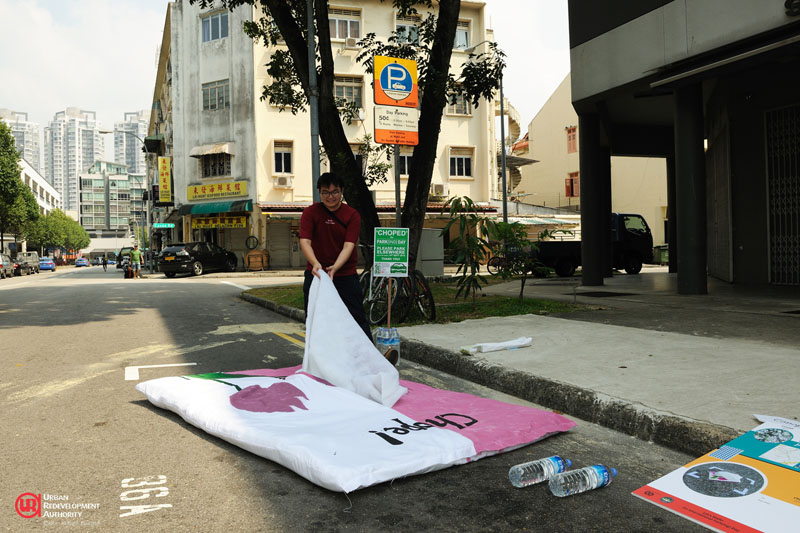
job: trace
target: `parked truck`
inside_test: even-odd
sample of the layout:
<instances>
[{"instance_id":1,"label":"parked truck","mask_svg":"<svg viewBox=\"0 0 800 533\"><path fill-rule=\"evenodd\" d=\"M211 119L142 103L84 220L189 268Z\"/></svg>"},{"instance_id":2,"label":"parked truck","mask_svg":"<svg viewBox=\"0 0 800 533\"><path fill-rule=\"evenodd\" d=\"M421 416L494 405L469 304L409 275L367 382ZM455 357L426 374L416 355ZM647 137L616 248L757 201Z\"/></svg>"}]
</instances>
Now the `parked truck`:
<instances>
[{"instance_id":1,"label":"parked truck","mask_svg":"<svg viewBox=\"0 0 800 533\"><path fill-rule=\"evenodd\" d=\"M651 231L643 217L637 214L612 213L611 224L611 238L613 253L613 269L624 270L629 274L639 274L644 263L653 263L653 243ZM576 239L568 240L560 240L556 238L549 240L541 240L537 242L538 250L533 252L535 258L546 266L554 268L557 274L562 277L572 276L576 268L582 264L581 257L581 241Z\"/></svg>"}]
</instances>

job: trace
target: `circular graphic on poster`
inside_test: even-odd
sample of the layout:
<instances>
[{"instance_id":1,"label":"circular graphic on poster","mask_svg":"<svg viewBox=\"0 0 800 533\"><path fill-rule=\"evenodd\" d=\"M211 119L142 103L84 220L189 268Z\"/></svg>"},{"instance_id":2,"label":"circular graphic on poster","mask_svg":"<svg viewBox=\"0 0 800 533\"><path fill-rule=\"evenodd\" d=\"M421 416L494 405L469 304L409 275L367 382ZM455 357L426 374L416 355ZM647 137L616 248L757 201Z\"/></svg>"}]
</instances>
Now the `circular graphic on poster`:
<instances>
[{"instance_id":1,"label":"circular graphic on poster","mask_svg":"<svg viewBox=\"0 0 800 533\"><path fill-rule=\"evenodd\" d=\"M793 439L793 434L786 430L778 428L765 428L754 432L754 438L765 443L774 444L782 443Z\"/></svg>"},{"instance_id":2,"label":"circular graphic on poster","mask_svg":"<svg viewBox=\"0 0 800 533\"><path fill-rule=\"evenodd\" d=\"M758 492L767 484L763 475L755 469L738 463L721 462L719 463L704 463L691 468L683 475L683 481L686 486L696 492L708 496L727 498L733 498L747 496Z\"/></svg>"}]
</instances>

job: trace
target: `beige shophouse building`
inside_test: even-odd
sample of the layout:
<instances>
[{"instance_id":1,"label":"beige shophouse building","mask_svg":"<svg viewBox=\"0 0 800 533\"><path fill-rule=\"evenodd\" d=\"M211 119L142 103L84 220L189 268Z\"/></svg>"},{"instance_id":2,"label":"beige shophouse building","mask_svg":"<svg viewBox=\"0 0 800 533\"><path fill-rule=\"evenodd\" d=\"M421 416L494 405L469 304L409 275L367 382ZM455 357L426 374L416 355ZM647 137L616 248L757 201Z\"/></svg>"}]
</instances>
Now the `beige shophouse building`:
<instances>
[{"instance_id":1,"label":"beige shophouse building","mask_svg":"<svg viewBox=\"0 0 800 533\"><path fill-rule=\"evenodd\" d=\"M208 240L235 252L242 263L247 250L246 242L251 235L259 239L257 248L268 251L271 268L302 267L305 263L299 248L298 233L301 210L312 203L312 183L310 121L308 113L294 114L261 100L263 86L270 81L265 67L273 51L245 36L241 23L260 18L261 12L246 5L229 12L221 7L203 9L184 0L177 0L167 8L147 144L153 155L170 158L171 203L155 203L155 220L175 223L175 229L159 230L155 236L156 247L173 241ZM481 203L502 196L498 188L495 137L495 102L484 102L476 109L461 100L445 109L431 189L435 196L467 195ZM345 130L356 154L363 136L373 134L374 105L371 77L355 59L361 51L356 42L370 32L385 40L397 26L414 26L419 20L399 17L389 1L365 0L329 4L337 95L357 103L363 112ZM466 49L494 36L486 26L483 2L462 1L451 67L456 74L468 57ZM394 224L394 179L373 188L378 208L387 225ZM403 198L410 150L401 150L401 198ZM429 209L432 218L425 225L442 226L433 209Z\"/></svg>"},{"instance_id":2,"label":"beige shophouse building","mask_svg":"<svg viewBox=\"0 0 800 533\"><path fill-rule=\"evenodd\" d=\"M567 75L529 124L527 141L515 144L514 154L538 160L536 164L521 167L522 179L513 193L531 204L579 211L581 206L578 116L572 105L571 76ZM666 159L657 157L629 157L611 156L612 212L637 213L644 217L652 231L654 245L666 243L665 230L667 216Z\"/></svg>"}]
</instances>

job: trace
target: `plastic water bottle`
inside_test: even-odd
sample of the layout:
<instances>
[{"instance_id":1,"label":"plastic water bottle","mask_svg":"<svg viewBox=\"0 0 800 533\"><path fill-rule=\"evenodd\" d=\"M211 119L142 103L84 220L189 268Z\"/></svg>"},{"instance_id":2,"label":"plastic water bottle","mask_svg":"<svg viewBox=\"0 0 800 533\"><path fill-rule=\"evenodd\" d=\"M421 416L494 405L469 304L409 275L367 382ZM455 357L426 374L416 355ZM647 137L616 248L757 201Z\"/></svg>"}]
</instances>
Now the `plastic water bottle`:
<instances>
[{"instance_id":1,"label":"plastic water bottle","mask_svg":"<svg viewBox=\"0 0 800 533\"><path fill-rule=\"evenodd\" d=\"M521 488L529 486L550 479L556 474L563 472L572 465L570 459L564 459L559 456L552 456L520 464L513 466L509 471L509 480L514 487Z\"/></svg>"},{"instance_id":2,"label":"plastic water bottle","mask_svg":"<svg viewBox=\"0 0 800 533\"><path fill-rule=\"evenodd\" d=\"M399 360L400 348L400 338L396 327L388 328L381 327L377 329L376 340L376 347L381 354L388 359L391 364L396 365Z\"/></svg>"},{"instance_id":3,"label":"plastic water bottle","mask_svg":"<svg viewBox=\"0 0 800 533\"><path fill-rule=\"evenodd\" d=\"M617 471L613 468L609 468L603 465L594 465L571 471L558 474L551 478L549 482L550 491L557 497L563 497L584 492L602 487L609 484L613 477L617 475Z\"/></svg>"}]
</instances>

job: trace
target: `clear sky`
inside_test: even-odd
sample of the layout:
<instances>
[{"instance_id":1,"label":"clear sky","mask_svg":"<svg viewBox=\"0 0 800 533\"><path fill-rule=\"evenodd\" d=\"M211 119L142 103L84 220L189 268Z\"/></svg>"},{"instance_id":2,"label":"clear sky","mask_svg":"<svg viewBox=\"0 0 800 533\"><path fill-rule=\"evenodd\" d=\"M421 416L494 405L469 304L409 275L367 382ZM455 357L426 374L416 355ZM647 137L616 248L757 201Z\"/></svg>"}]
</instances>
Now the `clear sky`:
<instances>
[{"instance_id":1,"label":"clear sky","mask_svg":"<svg viewBox=\"0 0 800 533\"><path fill-rule=\"evenodd\" d=\"M43 129L56 112L72 106L95 111L104 128L113 129L113 123L123 120L123 113L150 109L167 0L0 0L0 14L4 22L0 42L0 107L27 113L30 121L39 122ZM524 133L528 124L569 71L567 0L486 0L488 24L495 30L495 39L508 56L504 82L505 95L519 112ZM106 138L107 157L113 157L113 138Z\"/></svg>"}]
</instances>

